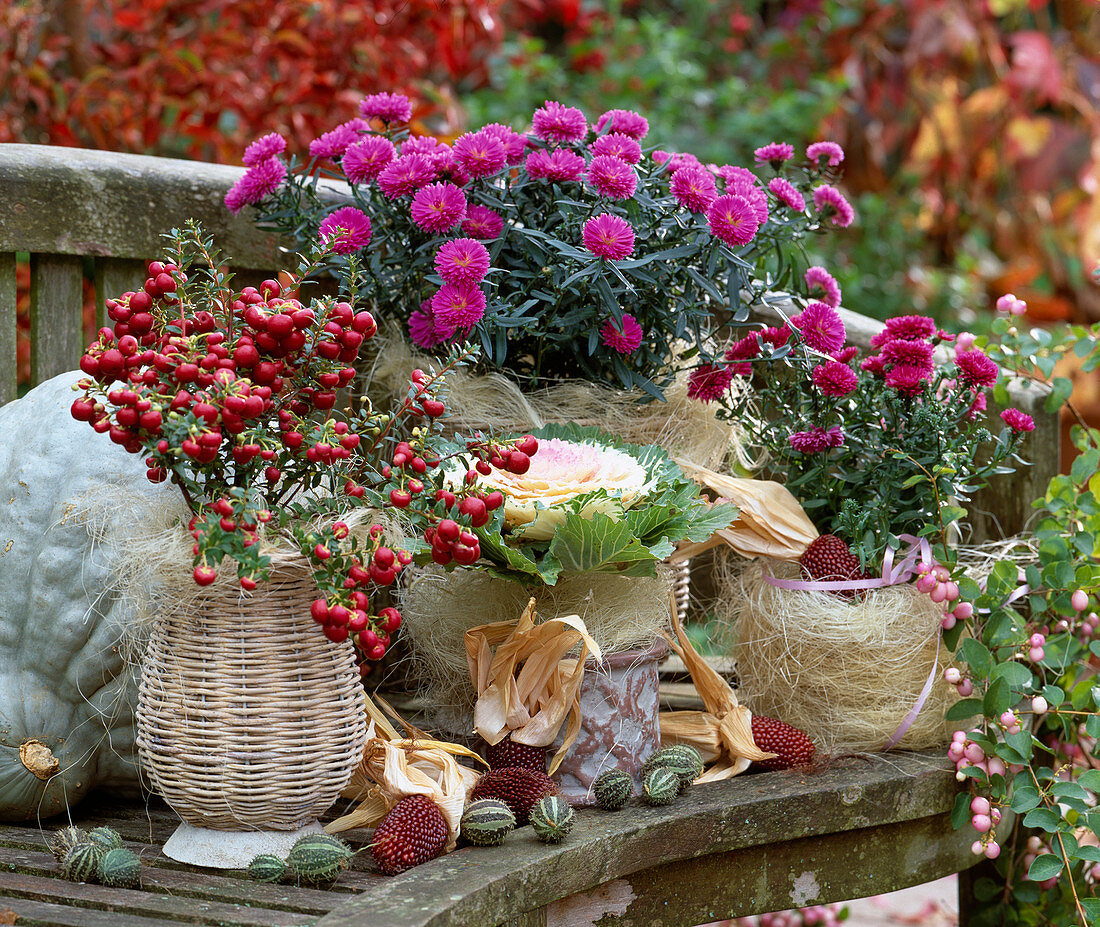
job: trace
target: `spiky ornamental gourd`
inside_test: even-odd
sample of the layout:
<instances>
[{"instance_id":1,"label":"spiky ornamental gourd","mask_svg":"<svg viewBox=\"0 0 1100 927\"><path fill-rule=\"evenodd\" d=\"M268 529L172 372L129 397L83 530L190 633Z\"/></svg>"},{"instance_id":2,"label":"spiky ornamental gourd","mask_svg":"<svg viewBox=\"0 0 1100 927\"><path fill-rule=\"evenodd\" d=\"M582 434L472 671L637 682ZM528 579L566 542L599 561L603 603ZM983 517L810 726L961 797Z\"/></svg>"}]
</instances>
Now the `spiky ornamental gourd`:
<instances>
[{"instance_id":1,"label":"spiky ornamental gourd","mask_svg":"<svg viewBox=\"0 0 1100 927\"><path fill-rule=\"evenodd\" d=\"M555 794L539 799L532 808L530 814L530 822L537 837L544 843L560 843L571 831L575 822L575 811L565 799Z\"/></svg>"},{"instance_id":2,"label":"spiky ornamental gourd","mask_svg":"<svg viewBox=\"0 0 1100 927\"><path fill-rule=\"evenodd\" d=\"M538 799L558 791L558 786L550 777L536 771L519 767L511 767L483 773L469 797L474 800L485 798L494 798L504 801L515 815L518 827L528 823L530 809Z\"/></svg>"},{"instance_id":3,"label":"spiky ornamental gourd","mask_svg":"<svg viewBox=\"0 0 1100 927\"><path fill-rule=\"evenodd\" d=\"M287 865L285 860L273 854L260 854L251 860L247 868L248 877L259 882L272 883L279 882L285 875L287 871Z\"/></svg>"},{"instance_id":4,"label":"spiky ornamental gourd","mask_svg":"<svg viewBox=\"0 0 1100 927\"><path fill-rule=\"evenodd\" d=\"M633 778L625 771L617 768L604 771L597 777L593 784L593 790L597 806L604 810L615 811L623 807L633 794L634 786Z\"/></svg>"},{"instance_id":5,"label":"spiky ornamental gourd","mask_svg":"<svg viewBox=\"0 0 1100 927\"><path fill-rule=\"evenodd\" d=\"M328 835L320 834L311 834L301 838L292 846L286 861L289 872L300 884L321 885L329 883L336 879L340 871L346 869L353 854L348 846Z\"/></svg>"},{"instance_id":6,"label":"spiky ornamental gourd","mask_svg":"<svg viewBox=\"0 0 1100 927\"><path fill-rule=\"evenodd\" d=\"M57 861L61 862L72 848L81 843L89 842L87 831L73 826L69 826L57 832L48 842L48 846Z\"/></svg>"},{"instance_id":7,"label":"spiky ornamental gourd","mask_svg":"<svg viewBox=\"0 0 1100 927\"><path fill-rule=\"evenodd\" d=\"M123 847L115 847L106 851L101 859L98 870L98 876L101 882L108 887L123 888L134 888L140 886L141 882L142 863L139 857L132 851Z\"/></svg>"},{"instance_id":8,"label":"spiky ornamental gourd","mask_svg":"<svg viewBox=\"0 0 1100 927\"><path fill-rule=\"evenodd\" d=\"M471 803L463 813L460 824L460 833L469 843L480 846L494 846L502 844L507 836L516 826L515 816L506 803L496 799L481 799Z\"/></svg>"},{"instance_id":9,"label":"spiky ornamental gourd","mask_svg":"<svg viewBox=\"0 0 1100 927\"><path fill-rule=\"evenodd\" d=\"M94 881L98 876L99 866L106 853L105 848L97 844L86 842L77 844L66 854L61 864L62 876L69 881L80 882L87 882Z\"/></svg>"},{"instance_id":10,"label":"spiky ornamental gourd","mask_svg":"<svg viewBox=\"0 0 1100 927\"><path fill-rule=\"evenodd\" d=\"M121 837L117 832L110 828L105 826L99 826L88 832L88 839L89 841L102 847L107 850L123 847L123 841Z\"/></svg>"},{"instance_id":11,"label":"spiky ornamental gourd","mask_svg":"<svg viewBox=\"0 0 1100 927\"><path fill-rule=\"evenodd\" d=\"M656 767L643 777L643 797L647 804L658 806L670 804L679 795L681 788L681 782L679 776L671 770L664 767Z\"/></svg>"},{"instance_id":12,"label":"spiky ornamental gourd","mask_svg":"<svg viewBox=\"0 0 1100 927\"><path fill-rule=\"evenodd\" d=\"M643 777L654 768L662 767L672 770L679 778L682 786L687 786L702 774L704 766L701 757L697 749L689 745L673 745L658 750L647 759L642 769Z\"/></svg>"}]
</instances>

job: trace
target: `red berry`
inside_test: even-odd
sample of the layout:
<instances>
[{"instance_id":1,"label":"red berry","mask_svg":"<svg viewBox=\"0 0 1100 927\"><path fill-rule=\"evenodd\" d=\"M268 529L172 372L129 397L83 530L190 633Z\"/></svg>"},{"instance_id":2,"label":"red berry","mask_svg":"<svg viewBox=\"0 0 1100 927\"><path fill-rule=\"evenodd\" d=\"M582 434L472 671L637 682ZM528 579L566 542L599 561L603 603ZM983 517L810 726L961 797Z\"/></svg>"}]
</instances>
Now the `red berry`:
<instances>
[{"instance_id":1,"label":"red berry","mask_svg":"<svg viewBox=\"0 0 1100 927\"><path fill-rule=\"evenodd\" d=\"M328 560L331 556L331 552L327 547L322 544L316 544L313 550L314 557L320 560Z\"/></svg>"},{"instance_id":2,"label":"red berry","mask_svg":"<svg viewBox=\"0 0 1100 927\"><path fill-rule=\"evenodd\" d=\"M469 517L473 527L481 527L487 523L489 519L488 509L484 501L479 498L474 496L470 496L463 500L459 507L460 513Z\"/></svg>"},{"instance_id":3,"label":"red berry","mask_svg":"<svg viewBox=\"0 0 1100 927\"><path fill-rule=\"evenodd\" d=\"M205 565L200 565L194 569L193 574L194 581L201 586L207 586L214 582L216 578L216 572L212 567Z\"/></svg>"},{"instance_id":4,"label":"red berry","mask_svg":"<svg viewBox=\"0 0 1100 927\"><path fill-rule=\"evenodd\" d=\"M520 441L515 444L515 449L529 456L533 456L538 451L538 441L533 435L525 435Z\"/></svg>"},{"instance_id":5,"label":"red berry","mask_svg":"<svg viewBox=\"0 0 1100 927\"><path fill-rule=\"evenodd\" d=\"M401 490L395 489L390 491L389 498L391 503L394 507L401 508L405 508L411 503L411 496L408 492Z\"/></svg>"},{"instance_id":6,"label":"red berry","mask_svg":"<svg viewBox=\"0 0 1100 927\"><path fill-rule=\"evenodd\" d=\"M329 615L329 609L326 600L322 599L316 599L311 604L310 610L311 616L317 623L323 624L327 622Z\"/></svg>"},{"instance_id":7,"label":"red berry","mask_svg":"<svg viewBox=\"0 0 1100 927\"><path fill-rule=\"evenodd\" d=\"M255 580L250 577L245 576L240 578L240 586L247 591L252 591L257 588L257 584Z\"/></svg>"},{"instance_id":8,"label":"red berry","mask_svg":"<svg viewBox=\"0 0 1100 927\"><path fill-rule=\"evenodd\" d=\"M444 403L438 400L430 399L425 399L421 404L425 415L434 418L444 415L445 409Z\"/></svg>"},{"instance_id":9,"label":"red berry","mask_svg":"<svg viewBox=\"0 0 1100 927\"><path fill-rule=\"evenodd\" d=\"M519 474L524 474L529 470L531 462L528 455L520 451L513 451L508 455L507 462L507 467L512 473Z\"/></svg>"},{"instance_id":10,"label":"red berry","mask_svg":"<svg viewBox=\"0 0 1100 927\"><path fill-rule=\"evenodd\" d=\"M461 526L456 522L451 519L444 519L437 526L436 531L441 538L448 543L452 543L458 540L461 532Z\"/></svg>"},{"instance_id":11,"label":"red berry","mask_svg":"<svg viewBox=\"0 0 1100 927\"><path fill-rule=\"evenodd\" d=\"M347 625L337 625L329 624L324 626L323 632L327 638L335 643L340 643L348 639L349 633Z\"/></svg>"}]
</instances>

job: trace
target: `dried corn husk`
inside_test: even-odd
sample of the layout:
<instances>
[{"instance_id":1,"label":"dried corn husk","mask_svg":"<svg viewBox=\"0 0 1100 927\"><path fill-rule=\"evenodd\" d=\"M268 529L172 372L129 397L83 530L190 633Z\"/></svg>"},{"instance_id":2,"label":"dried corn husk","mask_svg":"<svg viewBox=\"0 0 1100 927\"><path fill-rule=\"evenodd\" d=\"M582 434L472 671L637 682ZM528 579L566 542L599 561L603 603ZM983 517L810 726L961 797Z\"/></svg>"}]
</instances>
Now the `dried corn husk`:
<instances>
[{"instance_id":1,"label":"dried corn husk","mask_svg":"<svg viewBox=\"0 0 1100 927\"><path fill-rule=\"evenodd\" d=\"M462 746L429 738L410 725L405 725L408 737L401 735L368 696L367 701L370 724L363 762L342 794L347 798L360 799L360 803L350 812L327 825L326 831L336 833L358 827L370 827L380 822L399 800L410 795L426 795L440 808L448 827L447 853L455 848L466 797L477 781L478 773L456 762L454 756L464 756L482 762L476 754Z\"/></svg>"},{"instance_id":2,"label":"dried corn husk","mask_svg":"<svg viewBox=\"0 0 1100 927\"><path fill-rule=\"evenodd\" d=\"M796 560L819 534L793 495L781 484L776 482L732 477L678 458L677 463L686 474L738 506L740 515L730 528L718 531L707 541L679 546L672 559L685 559L724 543L744 557L768 556L777 559Z\"/></svg>"},{"instance_id":3,"label":"dried corn husk","mask_svg":"<svg viewBox=\"0 0 1100 927\"><path fill-rule=\"evenodd\" d=\"M563 616L536 623L535 599L531 598L519 619L477 626L466 631L464 639L470 675L478 695L474 713L475 731L491 745L510 735L515 742L538 747L550 747L568 714L569 719L563 744L550 762L550 773L554 772L575 740L581 724L579 692L588 653L602 663L601 650L578 615ZM580 644L580 658L566 660L566 654Z\"/></svg>"},{"instance_id":4,"label":"dried corn husk","mask_svg":"<svg viewBox=\"0 0 1100 927\"><path fill-rule=\"evenodd\" d=\"M751 714L747 708L740 705L735 694L727 683L696 651L684 631L674 609L672 622L677 639L666 635L669 644L685 663L698 693L704 702L705 711L663 711L659 716L662 746L686 743L698 749L707 768L697 782L715 781L730 778L744 771L752 762L771 758L775 755L761 751L754 742L751 729Z\"/></svg>"}]
</instances>

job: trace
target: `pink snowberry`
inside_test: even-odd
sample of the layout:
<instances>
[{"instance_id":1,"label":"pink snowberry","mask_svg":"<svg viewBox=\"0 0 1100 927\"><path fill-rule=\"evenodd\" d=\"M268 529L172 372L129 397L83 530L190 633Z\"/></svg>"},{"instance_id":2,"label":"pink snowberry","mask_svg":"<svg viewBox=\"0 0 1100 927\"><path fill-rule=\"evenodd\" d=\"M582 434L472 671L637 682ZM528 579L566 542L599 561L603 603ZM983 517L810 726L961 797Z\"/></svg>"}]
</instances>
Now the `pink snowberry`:
<instances>
[{"instance_id":1,"label":"pink snowberry","mask_svg":"<svg viewBox=\"0 0 1100 927\"><path fill-rule=\"evenodd\" d=\"M1084 611L1088 604L1088 595L1082 590L1078 589L1071 595L1071 605L1075 612L1080 612Z\"/></svg>"},{"instance_id":2,"label":"pink snowberry","mask_svg":"<svg viewBox=\"0 0 1100 927\"><path fill-rule=\"evenodd\" d=\"M985 814L975 814L972 818L972 826L980 833L987 833L990 829L992 825L990 817Z\"/></svg>"},{"instance_id":3,"label":"pink snowberry","mask_svg":"<svg viewBox=\"0 0 1100 927\"><path fill-rule=\"evenodd\" d=\"M953 685L957 685L961 680L961 674L959 669L955 667L949 667L944 672L944 678L946 682Z\"/></svg>"},{"instance_id":4,"label":"pink snowberry","mask_svg":"<svg viewBox=\"0 0 1100 927\"><path fill-rule=\"evenodd\" d=\"M958 687L958 694L962 697L969 697L973 691L973 684L971 680L964 678Z\"/></svg>"},{"instance_id":5,"label":"pink snowberry","mask_svg":"<svg viewBox=\"0 0 1100 927\"><path fill-rule=\"evenodd\" d=\"M1050 709L1047 700L1042 695L1033 697L1031 704L1032 710L1035 714L1044 714Z\"/></svg>"},{"instance_id":6,"label":"pink snowberry","mask_svg":"<svg viewBox=\"0 0 1100 927\"><path fill-rule=\"evenodd\" d=\"M986 858L991 860L995 859L999 856L1001 848L997 842L993 841L986 845L983 852Z\"/></svg>"},{"instance_id":7,"label":"pink snowberry","mask_svg":"<svg viewBox=\"0 0 1100 927\"><path fill-rule=\"evenodd\" d=\"M990 802L983 796L976 796L971 800L970 809L973 814L989 814L991 809Z\"/></svg>"}]
</instances>

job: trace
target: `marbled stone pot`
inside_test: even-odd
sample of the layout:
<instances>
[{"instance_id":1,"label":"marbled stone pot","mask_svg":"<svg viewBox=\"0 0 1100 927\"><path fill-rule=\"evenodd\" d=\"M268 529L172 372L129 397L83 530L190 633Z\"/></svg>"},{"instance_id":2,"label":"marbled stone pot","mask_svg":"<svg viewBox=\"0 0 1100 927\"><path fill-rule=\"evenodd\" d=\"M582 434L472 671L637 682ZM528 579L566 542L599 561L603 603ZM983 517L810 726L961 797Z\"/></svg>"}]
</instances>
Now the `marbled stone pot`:
<instances>
[{"instance_id":1,"label":"marbled stone pot","mask_svg":"<svg viewBox=\"0 0 1100 927\"><path fill-rule=\"evenodd\" d=\"M552 778L559 782L563 796L574 806L590 806L596 803L590 787L597 776L606 769L619 768L636 777L648 756L660 747L658 673L658 662L668 653L668 645L662 638L647 650L630 651L606 656L602 665L592 660L587 661L580 692L581 726L576 740ZM548 754L552 755L562 743L565 726Z\"/></svg>"}]
</instances>

